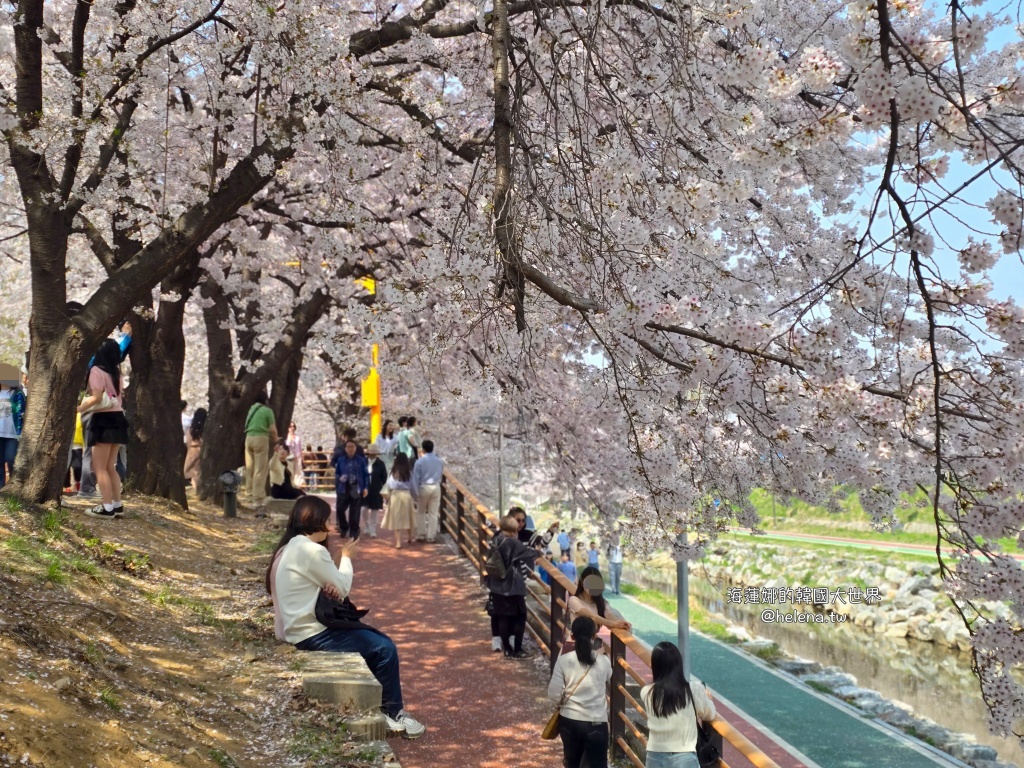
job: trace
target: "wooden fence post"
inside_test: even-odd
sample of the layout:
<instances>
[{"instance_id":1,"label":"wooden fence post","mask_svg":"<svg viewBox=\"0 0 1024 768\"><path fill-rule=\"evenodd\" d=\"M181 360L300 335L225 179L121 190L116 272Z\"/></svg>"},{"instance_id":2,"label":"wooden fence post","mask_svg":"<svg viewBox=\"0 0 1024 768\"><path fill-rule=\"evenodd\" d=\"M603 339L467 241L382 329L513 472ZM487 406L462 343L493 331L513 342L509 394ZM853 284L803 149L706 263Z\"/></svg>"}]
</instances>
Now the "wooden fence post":
<instances>
[{"instance_id":1,"label":"wooden fence post","mask_svg":"<svg viewBox=\"0 0 1024 768\"><path fill-rule=\"evenodd\" d=\"M465 500L461 489L456 488L456 522L457 538L456 543L459 550L460 556L462 556L461 548L465 543Z\"/></svg>"},{"instance_id":2,"label":"wooden fence post","mask_svg":"<svg viewBox=\"0 0 1024 768\"><path fill-rule=\"evenodd\" d=\"M625 738L626 732L626 725L619 714L625 712L626 699L620 687L625 688L626 678L625 670L620 661L625 659L626 648L616 633L612 632L611 651L612 675L611 682L609 715L610 719L610 740L613 760L627 757L618 744L618 738Z\"/></svg>"},{"instance_id":3,"label":"wooden fence post","mask_svg":"<svg viewBox=\"0 0 1024 768\"><path fill-rule=\"evenodd\" d=\"M559 601L566 601L566 590L557 579L551 578L550 609L549 671L553 671L561 650L563 634L559 622L563 620L563 608Z\"/></svg>"}]
</instances>

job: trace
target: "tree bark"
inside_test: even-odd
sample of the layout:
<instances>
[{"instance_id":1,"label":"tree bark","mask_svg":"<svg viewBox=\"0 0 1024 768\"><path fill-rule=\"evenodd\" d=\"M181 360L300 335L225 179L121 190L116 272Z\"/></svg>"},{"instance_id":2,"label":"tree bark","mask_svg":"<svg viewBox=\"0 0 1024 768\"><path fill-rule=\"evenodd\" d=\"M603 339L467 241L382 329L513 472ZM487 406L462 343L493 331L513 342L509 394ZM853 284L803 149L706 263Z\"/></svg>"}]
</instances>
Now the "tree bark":
<instances>
[{"instance_id":1,"label":"tree bark","mask_svg":"<svg viewBox=\"0 0 1024 768\"><path fill-rule=\"evenodd\" d=\"M302 367L305 343L306 338L296 352L274 376L271 381L270 406L274 413L282 437L287 435L288 427L293 419L295 405Z\"/></svg>"},{"instance_id":2,"label":"tree bark","mask_svg":"<svg viewBox=\"0 0 1024 768\"><path fill-rule=\"evenodd\" d=\"M203 297L214 300L214 305L205 315L209 352L209 411L200 460L201 482L198 495L205 500L219 500L222 495L219 475L227 469L236 469L244 464L244 420L257 395L270 381L302 348L312 327L328 311L330 296L319 290L297 306L281 340L269 351L261 355L257 364L252 363L243 375L236 376L231 363L233 346L230 331L224 328L229 312L228 304L221 289L211 278L203 285Z\"/></svg>"},{"instance_id":3,"label":"tree bark","mask_svg":"<svg viewBox=\"0 0 1024 768\"><path fill-rule=\"evenodd\" d=\"M161 295L175 295L178 300L160 300L155 318L151 320L138 313L132 313L131 320L134 333L131 355L132 377L128 391L132 396L132 437L128 449L128 481L133 491L166 498L188 508L183 474L185 450L178 405L180 401L185 355L183 324L186 304L197 283L199 273L198 256L161 285Z\"/></svg>"}]
</instances>

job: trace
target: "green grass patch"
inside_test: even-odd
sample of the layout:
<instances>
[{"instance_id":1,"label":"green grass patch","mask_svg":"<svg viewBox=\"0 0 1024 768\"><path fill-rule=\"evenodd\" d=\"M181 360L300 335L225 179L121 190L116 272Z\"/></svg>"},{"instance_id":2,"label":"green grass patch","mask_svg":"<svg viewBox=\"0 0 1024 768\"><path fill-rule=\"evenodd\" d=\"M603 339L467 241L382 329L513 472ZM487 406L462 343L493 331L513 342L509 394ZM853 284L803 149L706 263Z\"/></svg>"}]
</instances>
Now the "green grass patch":
<instances>
[{"instance_id":1,"label":"green grass patch","mask_svg":"<svg viewBox=\"0 0 1024 768\"><path fill-rule=\"evenodd\" d=\"M265 531L260 533L256 541L252 544L250 548L253 552L261 554L268 554L272 553L281 537L279 533L271 531Z\"/></svg>"},{"instance_id":2,"label":"green grass patch","mask_svg":"<svg viewBox=\"0 0 1024 768\"><path fill-rule=\"evenodd\" d=\"M217 622L215 609L204 601L176 593L169 587L163 586L156 592L145 592L146 599L155 605L180 607L185 609L199 619L200 623L207 625Z\"/></svg>"},{"instance_id":3,"label":"green grass patch","mask_svg":"<svg viewBox=\"0 0 1024 768\"><path fill-rule=\"evenodd\" d=\"M123 707L119 699L114 692L112 686L99 691L99 700L110 709L117 712L121 711Z\"/></svg>"},{"instance_id":4,"label":"green grass patch","mask_svg":"<svg viewBox=\"0 0 1024 768\"><path fill-rule=\"evenodd\" d=\"M220 749L214 748L210 750L209 755L216 765L222 768L238 768L237 762L226 752Z\"/></svg>"},{"instance_id":5,"label":"green grass patch","mask_svg":"<svg viewBox=\"0 0 1024 768\"><path fill-rule=\"evenodd\" d=\"M61 538L62 534L62 529L68 521L69 517L68 511L62 508L46 511L41 520L41 526L43 530L43 538L49 540L53 540Z\"/></svg>"},{"instance_id":6,"label":"green grass patch","mask_svg":"<svg viewBox=\"0 0 1024 768\"><path fill-rule=\"evenodd\" d=\"M818 681L810 680L811 681L804 681L807 686L820 693L828 695L833 695L832 689L826 685Z\"/></svg>"},{"instance_id":7,"label":"green grass patch","mask_svg":"<svg viewBox=\"0 0 1024 768\"><path fill-rule=\"evenodd\" d=\"M300 728L292 738L289 751L292 756L305 761L305 764L317 766L331 764L336 760L346 758L351 759L350 744L346 724L340 719L328 726L306 727ZM371 760L378 756L375 750L367 756Z\"/></svg>"},{"instance_id":8,"label":"green grass patch","mask_svg":"<svg viewBox=\"0 0 1024 768\"><path fill-rule=\"evenodd\" d=\"M6 495L1 497L0 498L0 512L9 515L14 515L24 511L24 504L20 498L10 495Z\"/></svg>"}]
</instances>

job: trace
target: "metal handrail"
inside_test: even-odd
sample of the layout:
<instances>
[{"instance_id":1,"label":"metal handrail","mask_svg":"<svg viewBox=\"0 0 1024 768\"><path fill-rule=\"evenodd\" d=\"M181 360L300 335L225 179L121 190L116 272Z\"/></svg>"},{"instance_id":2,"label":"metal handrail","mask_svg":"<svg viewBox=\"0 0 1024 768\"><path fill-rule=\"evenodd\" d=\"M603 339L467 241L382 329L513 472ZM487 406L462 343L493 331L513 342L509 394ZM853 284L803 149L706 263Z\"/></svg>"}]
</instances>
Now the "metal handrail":
<instances>
[{"instance_id":1,"label":"metal handrail","mask_svg":"<svg viewBox=\"0 0 1024 768\"><path fill-rule=\"evenodd\" d=\"M651 666L651 654L647 647L629 632L612 628L611 658L613 671L610 695L610 742L616 756L627 759L637 768L645 767L625 738L628 729L635 739L646 748L646 740L626 712L627 701L644 719L647 714L626 688L626 674L639 684L645 684L643 677L626 660L626 650L632 651L647 667ZM442 481L441 506L441 526L452 535L459 549L477 568L483 577L488 538L497 530L498 518L467 488L446 469ZM536 564L548 575L548 585L535 575L542 588L539 594L531 588L526 591L544 610L547 621L528 606L527 628L540 646L548 652L550 667L554 667L562 648L561 638L565 628L563 618L567 610L568 597L575 593L576 587L546 557L539 557ZM714 730L756 768L780 768L777 764L747 738L719 716L709 724ZM541 597L545 592L551 601L545 606ZM724 760L720 760L718 768L730 768Z\"/></svg>"}]
</instances>

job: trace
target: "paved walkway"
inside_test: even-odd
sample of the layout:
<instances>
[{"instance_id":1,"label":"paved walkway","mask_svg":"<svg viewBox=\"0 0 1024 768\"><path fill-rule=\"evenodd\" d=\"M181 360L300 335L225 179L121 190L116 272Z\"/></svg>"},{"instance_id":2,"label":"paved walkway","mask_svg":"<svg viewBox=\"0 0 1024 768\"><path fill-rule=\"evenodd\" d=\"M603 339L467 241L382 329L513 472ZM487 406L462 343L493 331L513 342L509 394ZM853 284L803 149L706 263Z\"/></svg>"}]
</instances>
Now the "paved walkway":
<instances>
[{"instance_id":1,"label":"paved walkway","mask_svg":"<svg viewBox=\"0 0 1024 768\"><path fill-rule=\"evenodd\" d=\"M352 599L357 605L372 609L366 621L391 635L400 651L403 692L408 712L428 726L428 732L417 741L389 740L403 768L558 768L561 764L561 741L543 741L538 736L552 709L546 698L547 668L544 660L509 662L490 650L489 620L483 610L484 598L471 569L442 545L418 545L395 550L392 542L364 537L356 559Z\"/></svg>"},{"instance_id":2,"label":"paved walkway","mask_svg":"<svg viewBox=\"0 0 1024 768\"><path fill-rule=\"evenodd\" d=\"M722 716L785 768L945 768L961 764L924 749L861 717L754 661L732 648L694 633L691 637L691 658L693 673L708 684L721 703ZM666 640L676 642L676 622L628 598L609 595L608 599L633 625L634 634L651 645ZM742 709L742 718L730 714L729 704ZM732 761L728 752L724 758L731 765L743 765L746 761ZM769 740L757 732L759 726L770 734ZM772 738L783 748L769 744Z\"/></svg>"}]
</instances>

